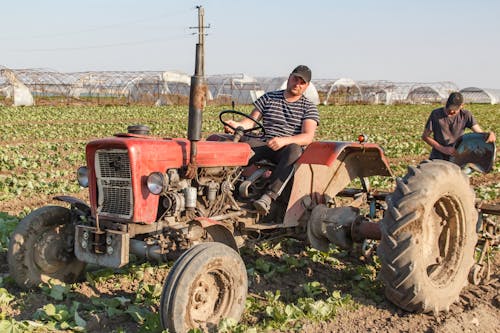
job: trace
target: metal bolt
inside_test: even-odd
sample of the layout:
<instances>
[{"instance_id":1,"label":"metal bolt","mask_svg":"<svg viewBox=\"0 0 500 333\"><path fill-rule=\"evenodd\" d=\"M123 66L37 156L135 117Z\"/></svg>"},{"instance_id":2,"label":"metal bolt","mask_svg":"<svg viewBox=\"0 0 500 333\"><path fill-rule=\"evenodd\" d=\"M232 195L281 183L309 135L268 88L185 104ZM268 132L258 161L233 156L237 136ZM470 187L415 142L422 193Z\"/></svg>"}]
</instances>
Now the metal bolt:
<instances>
[{"instance_id":1,"label":"metal bolt","mask_svg":"<svg viewBox=\"0 0 500 333\"><path fill-rule=\"evenodd\" d=\"M86 240L82 240L81 243L81 247L84 249L86 249L88 245L88 242Z\"/></svg>"},{"instance_id":2,"label":"metal bolt","mask_svg":"<svg viewBox=\"0 0 500 333\"><path fill-rule=\"evenodd\" d=\"M106 238L106 243L107 245L111 245L113 240L112 236L110 235L109 234Z\"/></svg>"},{"instance_id":3,"label":"metal bolt","mask_svg":"<svg viewBox=\"0 0 500 333\"><path fill-rule=\"evenodd\" d=\"M84 231L83 234L83 239L87 240L89 237L89 232L88 231Z\"/></svg>"},{"instance_id":4,"label":"metal bolt","mask_svg":"<svg viewBox=\"0 0 500 333\"><path fill-rule=\"evenodd\" d=\"M107 253L108 255L112 255L114 251L113 247L109 246L107 248Z\"/></svg>"}]
</instances>

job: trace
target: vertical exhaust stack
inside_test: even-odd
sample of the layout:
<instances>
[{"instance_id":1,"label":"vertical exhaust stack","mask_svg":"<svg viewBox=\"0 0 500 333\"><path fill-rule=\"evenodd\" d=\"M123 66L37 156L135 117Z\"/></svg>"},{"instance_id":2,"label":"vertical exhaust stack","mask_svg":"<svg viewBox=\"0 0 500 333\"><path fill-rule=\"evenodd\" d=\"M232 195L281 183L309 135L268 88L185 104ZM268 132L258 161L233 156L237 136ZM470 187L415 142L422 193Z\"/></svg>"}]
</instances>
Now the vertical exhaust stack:
<instances>
[{"instance_id":1,"label":"vertical exhaust stack","mask_svg":"<svg viewBox=\"0 0 500 333\"><path fill-rule=\"evenodd\" d=\"M197 154L197 143L201 138L202 116L202 111L205 104L206 96L206 87L204 75L204 11L202 7L198 5L198 30L199 40L196 46L195 73L191 78L189 105L188 134L188 138L190 141L190 157L185 176L190 179L194 178L196 174L197 166L196 158Z\"/></svg>"}]
</instances>

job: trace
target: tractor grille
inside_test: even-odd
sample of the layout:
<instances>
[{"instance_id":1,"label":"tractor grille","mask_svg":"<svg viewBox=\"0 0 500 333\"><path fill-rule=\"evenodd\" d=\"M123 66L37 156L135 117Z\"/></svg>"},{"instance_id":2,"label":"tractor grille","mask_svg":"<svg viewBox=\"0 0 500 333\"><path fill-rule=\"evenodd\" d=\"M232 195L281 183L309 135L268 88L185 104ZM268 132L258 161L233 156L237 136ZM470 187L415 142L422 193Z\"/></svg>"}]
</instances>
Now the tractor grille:
<instances>
[{"instance_id":1,"label":"tractor grille","mask_svg":"<svg viewBox=\"0 0 500 333\"><path fill-rule=\"evenodd\" d=\"M98 198L98 206L97 211L99 215L131 219L133 212L133 198L131 176L130 163L127 150L115 149L109 150L96 150L95 167L97 180Z\"/></svg>"}]
</instances>

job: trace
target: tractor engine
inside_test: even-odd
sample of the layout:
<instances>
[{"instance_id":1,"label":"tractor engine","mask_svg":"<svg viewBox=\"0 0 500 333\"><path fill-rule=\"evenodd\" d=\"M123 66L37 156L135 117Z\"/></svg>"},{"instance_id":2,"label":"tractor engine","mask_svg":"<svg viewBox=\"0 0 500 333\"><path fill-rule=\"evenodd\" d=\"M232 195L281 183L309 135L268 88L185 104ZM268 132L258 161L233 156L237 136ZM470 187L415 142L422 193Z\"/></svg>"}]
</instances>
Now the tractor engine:
<instances>
[{"instance_id":1,"label":"tractor engine","mask_svg":"<svg viewBox=\"0 0 500 333\"><path fill-rule=\"evenodd\" d=\"M233 194L235 185L243 166L247 165L251 154L250 145L243 143L201 141L197 143L197 169L194 178L186 177L190 145L190 141L183 139L167 139L150 136L147 132L142 133L132 132L120 133L112 137L91 141L86 148L87 166L78 170L80 185L89 187L90 206L82 222L76 226L75 253L79 260L108 267L121 267L129 262L129 252L141 257L162 261L176 257L182 252L197 243L218 237L206 231L223 230L224 226L209 228L198 220L204 218L213 221L221 221L242 214Z\"/></svg>"},{"instance_id":2,"label":"tractor engine","mask_svg":"<svg viewBox=\"0 0 500 333\"><path fill-rule=\"evenodd\" d=\"M217 220L219 216L228 212L228 210L239 210L239 206L233 197L233 192L235 188L234 184L237 180L239 168L233 167L213 167L209 168L199 168L197 177L191 180L187 179L181 177L178 169L169 169L166 173L163 179L158 175L151 175L148 179L148 187L155 192L162 182L164 188L160 194L158 217L159 220L163 220L173 224L181 222L186 222L198 216L210 217Z\"/></svg>"}]
</instances>

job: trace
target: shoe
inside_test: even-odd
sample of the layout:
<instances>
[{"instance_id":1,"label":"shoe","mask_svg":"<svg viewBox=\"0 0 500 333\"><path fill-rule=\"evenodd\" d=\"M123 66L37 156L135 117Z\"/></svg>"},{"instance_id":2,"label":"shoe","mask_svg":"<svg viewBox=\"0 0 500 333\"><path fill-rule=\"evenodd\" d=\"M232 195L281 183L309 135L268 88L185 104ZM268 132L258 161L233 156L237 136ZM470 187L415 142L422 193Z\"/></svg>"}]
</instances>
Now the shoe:
<instances>
[{"instance_id":1,"label":"shoe","mask_svg":"<svg viewBox=\"0 0 500 333\"><path fill-rule=\"evenodd\" d=\"M268 194L264 194L258 200L254 201L253 205L261 215L267 215L269 212L271 207L272 199Z\"/></svg>"}]
</instances>

